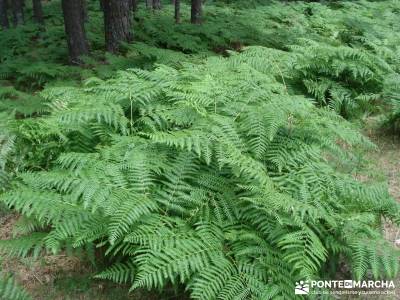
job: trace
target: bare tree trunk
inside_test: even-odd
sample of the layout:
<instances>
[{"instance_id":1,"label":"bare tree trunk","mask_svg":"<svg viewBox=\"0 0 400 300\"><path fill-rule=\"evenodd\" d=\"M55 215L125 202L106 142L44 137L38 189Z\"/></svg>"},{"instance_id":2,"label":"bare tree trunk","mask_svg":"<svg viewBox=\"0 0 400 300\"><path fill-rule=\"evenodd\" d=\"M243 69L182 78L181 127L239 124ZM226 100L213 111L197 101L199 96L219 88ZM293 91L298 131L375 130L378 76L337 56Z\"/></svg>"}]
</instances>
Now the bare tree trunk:
<instances>
[{"instance_id":1,"label":"bare tree trunk","mask_svg":"<svg viewBox=\"0 0 400 300\"><path fill-rule=\"evenodd\" d=\"M153 0L146 0L146 7L147 9L151 9L153 5Z\"/></svg>"},{"instance_id":2,"label":"bare tree trunk","mask_svg":"<svg viewBox=\"0 0 400 300\"><path fill-rule=\"evenodd\" d=\"M152 4L152 8L155 10L157 10L161 9L161 0L153 0Z\"/></svg>"},{"instance_id":3,"label":"bare tree trunk","mask_svg":"<svg viewBox=\"0 0 400 300\"><path fill-rule=\"evenodd\" d=\"M181 22L180 17L180 0L174 0L175 12L175 21L178 25Z\"/></svg>"},{"instance_id":4,"label":"bare tree trunk","mask_svg":"<svg viewBox=\"0 0 400 300\"><path fill-rule=\"evenodd\" d=\"M3 29L9 28L8 11L8 5L7 0L0 0L0 23Z\"/></svg>"},{"instance_id":5,"label":"bare tree trunk","mask_svg":"<svg viewBox=\"0 0 400 300\"><path fill-rule=\"evenodd\" d=\"M118 51L120 46L121 42L127 42L131 41L133 36L131 30L130 0L103 0L104 10L105 37L106 41L106 47L107 51L114 53Z\"/></svg>"},{"instance_id":6,"label":"bare tree trunk","mask_svg":"<svg viewBox=\"0 0 400 300\"><path fill-rule=\"evenodd\" d=\"M13 14L13 22L14 26L18 26L19 25L24 24L24 14L23 9L24 5L23 0L12 0L11 3Z\"/></svg>"},{"instance_id":7,"label":"bare tree trunk","mask_svg":"<svg viewBox=\"0 0 400 300\"><path fill-rule=\"evenodd\" d=\"M67 37L67 41L68 45L70 62L73 64L82 64L80 57L89 53L89 48L87 40L84 26L83 13L83 4L82 0L62 0L62 8L64 17L65 29Z\"/></svg>"},{"instance_id":8,"label":"bare tree trunk","mask_svg":"<svg viewBox=\"0 0 400 300\"><path fill-rule=\"evenodd\" d=\"M130 0L130 10L134 12L137 11L137 4L138 0Z\"/></svg>"},{"instance_id":9,"label":"bare tree trunk","mask_svg":"<svg viewBox=\"0 0 400 300\"><path fill-rule=\"evenodd\" d=\"M82 0L82 10L83 18L84 22L88 22L89 21L89 17L88 13L86 0Z\"/></svg>"},{"instance_id":10,"label":"bare tree trunk","mask_svg":"<svg viewBox=\"0 0 400 300\"><path fill-rule=\"evenodd\" d=\"M191 0L191 23L194 24L201 24L202 20L202 0Z\"/></svg>"},{"instance_id":11,"label":"bare tree trunk","mask_svg":"<svg viewBox=\"0 0 400 300\"><path fill-rule=\"evenodd\" d=\"M32 1L33 9L33 15L36 22L40 24L44 24L44 22L42 6L41 0L34 0Z\"/></svg>"}]
</instances>

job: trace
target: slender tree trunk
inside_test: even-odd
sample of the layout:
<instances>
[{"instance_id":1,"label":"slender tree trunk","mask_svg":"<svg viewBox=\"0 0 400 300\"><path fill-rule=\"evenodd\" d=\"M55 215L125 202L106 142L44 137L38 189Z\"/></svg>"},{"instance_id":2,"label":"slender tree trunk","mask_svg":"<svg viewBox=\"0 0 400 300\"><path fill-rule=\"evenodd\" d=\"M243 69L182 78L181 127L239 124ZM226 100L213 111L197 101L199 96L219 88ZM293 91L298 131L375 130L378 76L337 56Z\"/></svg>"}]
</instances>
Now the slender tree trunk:
<instances>
[{"instance_id":1,"label":"slender tree trunk","mask_svg":"<svg viewBox=\"0 0 400 300\"><path fill-rule=\"evenodd\" d=\"M191 0L191 23L194 24L201 24L202 20L202 0Z\"/></svg>"},{"instance_id":2,"label":"slender tree trunk","mask_svg":"<svg viewBox=\"0 0 400 300\"><path fill-rule=\"evenodd\" d=\"M152 4L152 8L155 10L157 10L161 9L161 0L153 0Z\"/></svg>"},{"instance_id":3,"label":"slender tree trunk","mask_svg":"<svg viewBox=\"0 0 400 300\"><path fill-rule=\"evenodd\" d=\"M8 11L8 5L7 0L0 0L0 23L3 29L9 28Z\"/></svg>"},{"instance_id":4,"label":"slender tree trunk","mask_svg":"<svg viewBox=\"0 0 400 300\"><path fill-rule=\"evenodd\" d=\"M89 21L89 17L88 13L86 0L82 0L82 14L84 15L82 15L84 22L88 22Z\"/></svg>"},{"instance_id":5,"label":"slender tree trunk","mask_svg":"<svg viewBox=\"0 0 400 300\"><path fill-rule=\"evenodd\" d=\"M12 0L11 3L13 14L13 23L15 27L24 23L24 14L23 10L24 4L23 0Z\"/></svg>"},{"instance_id":6,"label":"slender tree trunk","mask_svg":"<svg viewBox=\"0 0 400 300\"><path fill-rule=\"evenodd\" d=\"M175 21L178 25L181 22L180 17L180 0L174 0L175 12Z\"/></svg>"},{"instance_id":7,"label":"slender tree trunk","mask_svg":"<svg viewBox=\"0 0 400 300\"><path fill-rule=\"evenodd\" d=\"M36 22L40 24L44 24L44 22L42 6L41 0L34 0L32 1L33 9L33 15Z\"/></svg>"},{"instance_id":8,"label":"slender tree trunk","mask_svg":"<svg viewBox=\"0 0 400 300\"><path fill-rule=\"evenodd\" d=\"M153 0L146 0L146 7L147 9L151 9L153 5Z\"/></svg>"},{"instance_id":9,"label":"slender tree trunk","mask_svg":"<svg viewBox=\"0 0 400 300\"><path fill-rule=\"evenodd\" d=\"M138 0L130 0L130 10L134 12L137 11Z\"/></svg>"},{"instance_id":10,"label":"slender tree trunk","mask_svg":"<svg viewBox=\"0 0 400 300\"><path fill-rule=\"evenodd\" d=\"M103 0L104 10L104 19L105 31L106 47L107 51L114 53L118 51L121 42L127 42L131 41L133 36L131 30L130 0Z\"/></svg>"},{"instance_id":11,"label":"slender tree trunk","mask_svg":"<svg viewBox=\"0 0 400 300\"><path fill-rule=\"evenodd\" d=\"M68 45L70 62L73 64L81 64L80 56L89 54L89 48L87 40L84 26L83 11L83 5L82 0L62 0L62 7L64 18L65 29L67 37L67 41Z\"/></svg>"}]
</instances>

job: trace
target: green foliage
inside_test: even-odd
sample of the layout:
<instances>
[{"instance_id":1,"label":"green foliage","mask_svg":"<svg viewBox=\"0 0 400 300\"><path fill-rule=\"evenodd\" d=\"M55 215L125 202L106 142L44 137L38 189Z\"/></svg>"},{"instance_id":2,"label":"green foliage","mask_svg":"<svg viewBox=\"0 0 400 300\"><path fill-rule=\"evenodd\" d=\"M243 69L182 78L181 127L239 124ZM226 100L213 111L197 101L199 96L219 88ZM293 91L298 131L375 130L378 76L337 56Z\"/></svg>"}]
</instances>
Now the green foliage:
<instances>
[{"instance_id":1,"label":"green foliage","mask_svg":"<svg viewBox=\"0 0 400 300\"><path fill-rule=\"evenodd\" d=\"M13 188L0 196L1 201L35 222L36 233L24 235L16 240L2 242L0 248L12 255L22 256L47 251L57 252L67 247L102 247L116 263L96 277L131 284L132 289L140 288L159 289L170 285L185 285L193 299L235 299L250 297L256 299L292 299L295 281L302 279L322 278L334 257L342 256L351 267L355 278L365 278L370 272L377 278L388 278L397 275L399 253L384 242L380 229L382 217L398 222L399 206L388 194L385 187L360 183L337 168L337 163L351 165L356 149L371 146L349 123L327 108L318 108L306 97L290 94L282 78L286 67L275 64L281 50L258 47L251 47L228 58L211 57L201 64L186 64L177 68L160 64L152 71L133 69L118 72L115 78L106 81L96 78L89 79L83 88L48 88L40 94L48 103L46 113L37 118L9 122L7 127L23 142L40 136L40 141L30 150L54 154L42 160L44 171L29 163L13 184Z\"/></svg>"},{"instance_id":2,"label":"green foliage","mask_svg":"<svg viewBox=\"0 0 400 300\"><path fill-rule=\"evenodd\" d=\"M32 299L27 293L26 291L22 289L16 284L14 279L10 277L0 277L0 299L15 300L28 300Z\"/></svg>"},{"instance_id":3,"label":"green foliage","mask_svg":"<svg viewBox=\"0 0 400 300\"><path fill-rule=\"evenodd\" d=\"M400 85L400 77L397 73L393 76L389 77L386 81L386 90L385 88L386 95L389 100L387 104L389 109L389 111L384 122L384 127L389 129L396 133L400 133L400 95L399 91Z\"/></svg>"},{"instance_id":4,"label":"green foliage","mask_svg":"<svg viewBox=\"0 0 400 300\"><path fill-rule=\"evenodd\" d=\"M96 1L88 1L89 21L86 25L93 56L84 58L84 68L67 66L67 54L60 4L56 1L44 4L49 26L43 31L32 23L13 29L0 32L0 39L9 47L0 47L0 87L6 91L0 93L0 98L4 99L4 106L14 105L15 99L26 102L26 106L18 106L22 114L28 115L40 107L40 99L32 99L25 92L39 89L51 85L74 85L93 76L109 79L118 70L136 67L151 69L158 63L181 67L184 62L199 62L205 57L218 54L229 55L231 50L241 51L244 46L258 45L285 51L282 56L278 57L275 64L282 68L280 76L294 93L306 93L320 105L329 107L347 118L355 118L367 113L378 112L377 104L389 103L391 112L387 122L395 127L398 122L398 104L392 105L392 95L400 93L398 86L386 78L395 77L400 70L397 45L400 41L398 19L396 13L400 8L396 1L371 2L365 1L337 2L327 5L321 3L253 1L237 1L227 4L222 1L207 2L204 6L204 25L195 27L188 23L190 7L182 3L183 24L173 24L173 7L167 4L159 11L145 10L143 3L135 14L134 22L135 44L123 46L122 57L104 53L104 46L102 28L102 14ZM11 83L16 89L9 91Z\"/></svg>"},{"instance_id":5,"label":"green foliage","mask_svg":"<svg viewBox=\"0 0 400 300\"><path fill-rule=\"evenodd\" d=\"M386 219L399 224L399 205L389 195L386 186L368 182L362 185L345 171L357 165L359 150L374 148L346 119L390 108L387 124L395 128L400 125L399 58L399 4L395 1L335 1L329 4L261 1L208 1L205 5L205 23L199 27L188 24L189 7L183 3L183 24L172 24L172 5L155 12L140 8L134 19L136 43L123 46L121 55L104 54L101 12L97 1L89 1L88 34L92 51L82 68L67 66L67 53L59 4L56 0L45 4L48 26L44 32L31 24L0 32L0 40L10 47L0 47L0 202L24 216L16 226L18 238L0 242L0 251L11 256L37 256L46 251L55 253L72 248L92 253L96 246L111 264L95 276L138 288L159 289L185 287L192 299L292 299L295 281L324 278L333 265L337 268L341 259L348 265L354 278L393 278L398 272L399 253L382 236L382 221ZM15 288L12 279L0 280L0 298L24 295Z\"/></svg>"},{"instance_id":6,"label":"green foliage","mask_svg":"<svg viewBox=\"0 0 400 300\"><path fill-rule=\"evenodd\" d=\"M388 64L378 56L372 54L365 50L352 48L347 46L334 46L323 44L308 40L305 40L303 45L293 47L298 58L295 62L295 70L301 74L297 77L302 79L301 80L308 93L314 97L320 105L327 105L340 114L347 117L356 116L363 112L368 111L371 106L371 102L380 99L383 88L385 77L393 72Z\"/></svg>"}]
</instances>

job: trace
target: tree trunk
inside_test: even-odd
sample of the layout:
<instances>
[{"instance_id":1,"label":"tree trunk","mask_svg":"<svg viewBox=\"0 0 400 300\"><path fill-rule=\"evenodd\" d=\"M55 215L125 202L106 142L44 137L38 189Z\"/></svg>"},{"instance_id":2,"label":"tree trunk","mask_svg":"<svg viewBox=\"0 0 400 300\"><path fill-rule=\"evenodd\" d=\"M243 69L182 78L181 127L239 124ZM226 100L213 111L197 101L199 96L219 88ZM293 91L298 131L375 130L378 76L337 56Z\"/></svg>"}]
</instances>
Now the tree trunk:
<instances>
[{"instance_id":1,"label":"tree trunk","mask_svg":"<svg viewBox=\"0 0 400 300\"><path fill-rule=\"evenodd\" d=\"M202 0L191 0L191 23L194 24L201 24L202 20Z\"/></svg>"},{"instance_id":2,"label":"tree trunk","mask_svg":"<svg viewBox=\"0 0 400 300\"><path fill-rule=\"evenodd\" d=\"M146 0L146 7L147 9L151 9L153 5L153 0Z\"/></svg>"},{"instance_id":3,"label":"tree trunk","mask_svg":"<svg viewBox=\"0 0 400 300\"><path fill-rule=\"evenodd\" d=\"M62 7L64 18L65 29L67 37L67 41L68 45L70 62L73 64L81 64L80 56L89 54L89 48L87 40L84 26L83 11L83 5L82 0L62 0Z\"/></svg>"},{"instance_id":4,"label":"tree trunk","mask_svg":"<svg viewBox=\"0 0 400 300\"><path fill-rule=\"evenodd\" d=\"M89 17L88 13L86 0L82 0L82 15L84 22L88 22L89 21Z\"/></svg>"},{"instance_id":5,"label":"tree trunk","mask_svg":"<svg viewBox=\"0 0 400 300\"><path fill-rule=\"evenodd\" d=\"M0 23L3 29L9 28L8 11L8 5L7 0L0 0Z\"/></svg>"},{"instance_id":6,"label":"tree trunk","mask_svg":"<svg viewBox=\"0 0 400 300\"><path fill-rule=\"evenodd\" d=\"M132 40L130 10L130 0L102 0L104 7L104 19L105 31L106 47L107 51L115 53L119 50L120 42L128 42Z\"/></svg>"},{"instance_id":7,"label":"tree trunk","mask_svg":"<svg viewBox=\"0 0 400 300\"><path fill-rule=\"evenodd\" d=\"M44 24L44 22L42 6L41 0L34 0L32 1L33 9L33 15L36 22L40 24Z\"/></svg>"},{"instance_id":8,"label":"tree trunk","mask_svg":"<svg viewBox=\"0 0 400 300\"><path fill-rule=\"evenodd\" d=\"M13 14L13 23L15 27L24 23L24 16L23 9L24 5L23 0L12 0L11 3Z\"/></svg>"},{"instance_id":9,"label":"tree trunk","mask_svg":"<svg viewBox=\"0 0 400 300\"><path fill-rule=\"evenodd\" d=\"M180 0L174 0L175 10L175 21L178 25L180 22Z\"/></svg>"},{"instance_id":10,"label":"tree trunk","mask_svg":"<svg viewBox=\"0 0 400 300\"><path fill-rule=\"evenodd\" d=\"M137 11L138 0L130 0L130 10L134 12Z\"/></svg>"},{"instance_id":11,"label":"tree trunk","mask_svg":"<svg viewBox=\"0 0 400 300\"><path fill-rule=\"evenodd\" d=\"M161 0L153 0L152 4L152 8L155 10L157 10L161 9Z\"/></svg>"}]
</instances>

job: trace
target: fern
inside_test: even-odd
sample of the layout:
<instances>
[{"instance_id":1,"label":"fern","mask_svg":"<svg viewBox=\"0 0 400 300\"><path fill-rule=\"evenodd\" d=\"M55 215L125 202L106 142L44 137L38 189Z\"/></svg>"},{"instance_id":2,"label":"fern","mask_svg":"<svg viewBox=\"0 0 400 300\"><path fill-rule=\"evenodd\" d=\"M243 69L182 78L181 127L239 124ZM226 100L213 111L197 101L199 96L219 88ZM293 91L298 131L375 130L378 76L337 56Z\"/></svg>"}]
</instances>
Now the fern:
<instances>
[{"instance_id":1,"label":"fern","mask_svg":"<svg viewBox=\"0 0 400 300\"><path fill-rule=\"evenodd\" d=\"M13 188L0 196L1 201L35 222L20 239L0 243L3 249L14 255L32 255L44 250L57 252L66 247L106 247L106 255L117 262L96 277L131 284L133 288L162 288L169 284L186 285L193 299L293 298L292 291L295 280L319 278L337 256L342 255L350 265L355 278L363 278L370 271L377 277L394 277L398 268L398 253L385 244L385 251L378 251L384 243L379 227L379 218L384 217L397 222L399 207L382 186L363 185L344 172L340 172L337 163L351 162L353 150L372 145L346 121L328 109L318 108L306 98L290 94L281 75L285 72L282 66L273 71L259 67L255 60L274 60L271 49L257 47L248 49L229 58L210 58L200 65L190 64L178 69L160 65L154 71L130 70L118 73L117 77L109 80L92 79L82 88L50 88L41 93L49 104L49 113L36 119L20 120L21 125L30 122L33 131L43 136L40 147L51 149L53 142L57 141L61 156L48 158L48 170L22 172L13 183ZM86 143L83 151L75 151L83 139ZM48 230L42 233L30 233L32 229L40 232L42 227Z\"/></svg>"},{"instance_id":2,"label":"fern","mask_svg":"<svg viewBox=\"0 0 400 300\"><path fill-rule=\"evenodd\" d=\"M27 292L17 285L14 279L10 277L6 277L2 276L1 278L0 276L0 297L1 299L14 300L28 300L32 299Z\"/></svg>"},{"instance_id":3,"label":"fern","mask_svg":"<svg viewBox=\"0 0 400 300\"><path fill-rule=\"evenodd\" d=\"M302 74L298 76L302 81L307 91L322 105L327 105L339 113L345 116L350 117L358 112L363 112L369 109L368 104L380 98L383 90L384 77L394 72L387 63L378 57L364 50L350 47L321 44L314 41L304 40L301 44L292 47L298 58L294 63L295 69Z\"/></svg>"},{"instance_id":4,"label":"fern","mask_svg":"<svg viewBox=\"0 0 400 300\"><path fill-rule=\"evenodd\" d=\"M106 270L96 275L95 278L112 280L113 281L117 283L123 284L128 282L132 282L135 274L135 266L133 262L129 261L125 263L117 263L112 266Z\"/></svg>"},{"instance_id":5,"label":"fern","mask_svg":"<svg viewBox=\"0 0 400 300\"><path fill-rule=\"evenodd\" d=\"M70 248L103 250L109 267L94 276L136 288L163 289L170 285L186 288L192 299L292 299L295 281L325 277L328 266L338 265L338 256L346 261L354 278L394 278L398 272L399 253L383 239L381 228L382 218L399 223L399 205L389 195L385 186L358 182L346 171L356 164L360 149L375 147L341 116L350 118L374 111L373 105L383 102L391 104L390 123L395 127L398 121L398 28L399 3L358 1L325 4L301 2L269 3L256 0L226 4L208 3L203 26L171 25L172 5L155 14L142 9L135 14L136 44L125 46L124 56L102 55L101 11L91 2L89 31L94 56L85 58L85 68L63 66L66 53L58 4L48 3L48 15L54 24L39 35L30 25L0 32L0 38L7 47L0 47L0 112L0 201L23 216L16 229L18 238L0 242L0 251L15 256L37 256L44 251L58 252ZM19 294L10 279L0 281L0 298ZM183 19L188 18L189 7L185 7ZM38 57L42 59L36 65L30 63Z\"/></svg>"}]
</instances>

